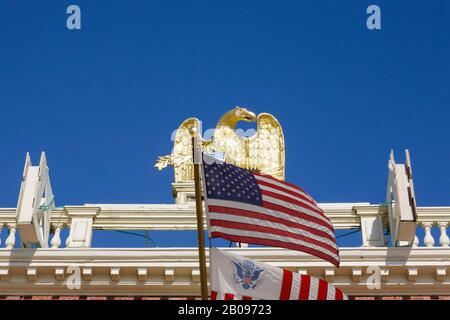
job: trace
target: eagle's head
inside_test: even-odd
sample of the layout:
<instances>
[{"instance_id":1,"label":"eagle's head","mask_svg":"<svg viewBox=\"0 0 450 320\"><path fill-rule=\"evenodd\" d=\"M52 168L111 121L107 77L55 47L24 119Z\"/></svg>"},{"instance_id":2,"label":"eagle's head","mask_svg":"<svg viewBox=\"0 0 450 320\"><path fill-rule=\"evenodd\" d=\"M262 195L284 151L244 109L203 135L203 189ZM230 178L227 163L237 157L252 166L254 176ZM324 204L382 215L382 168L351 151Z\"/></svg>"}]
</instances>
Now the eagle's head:
<instances>
[{"instance_id":1,"label":"eagle's head","mask_svg":"<svg viewBox=\"0 0 450 320\"><path fill-rule=\"evenodd\" d=\"M219 120L217 126L217 128L223 128L223 127L231 129L235 129L238 122L242 121L251 122L256 122L257 118L256 114L244 108L238 106L225 113Z\"/></svg>"},{"instance_id":2,"label":"eagle's head","mask_svg":"<svg viewBox=\"0 0 450 320\"><path fill-rule=\"evenodd\" d=\"M256 114L244 108L237 106L234 110L237 121L255 122L257 118Z\"/></svg>"}]
</instances>

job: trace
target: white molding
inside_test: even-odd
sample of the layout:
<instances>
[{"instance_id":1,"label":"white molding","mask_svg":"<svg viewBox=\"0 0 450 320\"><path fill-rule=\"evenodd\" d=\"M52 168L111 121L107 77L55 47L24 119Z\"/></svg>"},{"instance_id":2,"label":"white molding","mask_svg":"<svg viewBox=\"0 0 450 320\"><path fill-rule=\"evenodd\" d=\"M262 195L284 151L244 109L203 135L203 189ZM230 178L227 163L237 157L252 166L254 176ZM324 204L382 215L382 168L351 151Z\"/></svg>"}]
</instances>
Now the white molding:
<instances>
[{"instance_id":1,"label":"white molding","mask_svg":"<svg viewBox=\"0 0 450 320\"><path fill-rule=\"evenodd\" d=\"M110 272L111 280L114 281L119 281L121 273L121 268L117 267L111 267Z\"/></svg>"},{"instance_id":2,"label":"white molding","mask_svg":"<svg viewBox=\"0 0 450 320\"><path fill-rule=\"evenodd\" d=\"M1 267L0 270L0 280L5 281L3 280L8 280L9 278L9 268L7 267Z\"/></svg>"},{"instance_id":3,"label":"white molding","mask_svg":"<svg viewBox=\"0 0 450 320\"><path fill-rule=\"evenodd\" d=\"M360 218L360 222L362 238L362 246L373 246L384 247L386 243L384 235L384 227L383 218L384 210L380 210L380 206L366 205L359 206L354 206L353 209L356 214Z\"/></svg>"},{"instance_id":4,"label":"white molding","mask_svg":"<svg viewBox=\"0 0 450 320\"><path fill-rule=\"evenodd\" d=\"M164 272L165 281L168 282L173 282L175 279L175 270L173 269L165 269Z\"/></svg>"},{"instance_id":5,"label":"white molding","mask_svg":"<svg viewBox=\"0 0 450 320\"><path fill-rule=\"evenodd\" d=\"M86 204L87 207L98 207L100 208L93 224L94 229L115 230L196 230L196 218L195 207L191 205L163 204L140 205L138 204ZM387 218L387 207L384 205L374 205L355 203L352 208L350 204L319 204L332 222L335 229L347 229L360 227L360 216L356 213L368 210L378 210L383 217L383 224ZM450 207L418 207L418 223L430 221L441 222L450 222ZM55 208L51 214L51 222L55 225L70 225L70 220L65 208ZM16 208L0 208L0 222L4 225L16 225ZM75 206L65 206L70 209Z\"/></svg>"},{"instance_id":6,"label":"white molding","mask_svg":"<svg viewBox=\"0 0 450 320\"><path fill-rule=\"evenodd\" d=\"M197 268L193 268L191 272L191 277L193 282L200 282L200 270Z\"/></svg>"},{"instance_id":7,"label":"white molding","mask_svg":"<svg viewBox=\"0 0 450 320\"><path fill-rule=\"evenodd\" d=\"M416 267L409 267L408 269L407 267L408 277L408 281L412 282L416 282L418 275L418 268Z\"/></svg>"},{"instance_id":8,"label":"white molding","mask_svg":"<svg viewBox=\"0 0 450 320\"><path fill-rule=\"evenodd\" d=\"M447 274L446 275L447 267L445 266L437 266L435 269L435 276L436 280L440 282L444 281Z\"/></svg>"},{"instance_id":9,"label":"white molding","mask_svg":"<svg viewBox=\"0 0 450 320\"><path fill-rule=\"evenodd\" d=\"M334 267L328 268L330 267L326 267L325 269L324 267L324 279L329 282L333 282L334 281L335 273L335 269Z\"/></svg>"},{"instance_id":10,"label":"white molding","mask_svg":"<svg viewBox=\"0 0 450 320\"><path fill-rule=\"evenodd\" d=\"M144 267L143 268L141 267L142 268L137 268L137 276L139 281L146 281L148 278L148 268Z\"/></svg>"},{"instance_id":11,"label":"white molding","mask_svg":"<svg viewBox=\"0 0 450 320\"><path fill-rule=\"evenodd\" d=\"M359 283L361 281L362 273L362 268L357 267L353 267L351 270L351 280L354 282Z\"/></svg>"},{"instance_id":12,"label":"white molding","mask_svg":"<svg viewBox=\"0 0 450 320\"><path fill-rule=\"evenodd\" d=\"M390 271L389 267L382 267L381 269L380 267L380 271L381 281L383 282L387 282L389 281Z\"/></svg>"},{"instance_id":13,"label":"white molding","mask_svg":"<svg viewBox=\"0 0 450 320\"><path fill-rule=\"evenodd\" d=\"M37 279L37 268L35 267L30 267L26 269L26 274L29 281L36 281Z\"/></svg>"},{"instance_id":14,"label":"white molding","mask_svg":"<svg viewBox=\"0 0 450 320\"><path fill-rule=\"evenodd\" d=\"M116 249L98 248L66 248L64 249L0 249L0 279L0 293L7 295L25 294L30 295L43 295L47 293L54 295L116 295L179 296L186 295L193 296L199 294L198 248L120 248ZM433 248L373 248L340 248L341 258L340 268L335 268L328 263L304 253L276 248L222 248L227 251L291 270L322 278L326 278L349 295L405 295L411 294L432 295L450 295L450 279L446 271L450 264L450 249L437 247ZM81 289L68 289L63 282L72 274L64 272L66 267L80 266L81 270ZM381 271L381 289L369 289L366 282L372 273L367 273L367 267L379 267Z\"/></svg>"},{"instance_id":15,"label":"white molding","mask_svg":"<svg viewBox=\"0 0 450 320\"><path fill-rule=\"evenodd\" d=\"M69 222L71 226L69 236L67 240L67 247L91 247L93 228L93 221L100 211L100 207L94 206L66 206L64 209L70 219Z\"/></svg>"},{"instance_id":16,"label":"white molding","mask_svg":"<svg viewBox=\"0 0 450 320\"><path fill-rule=\"evenodd\" d=\"M297 272L301 275L306 275L308 274L308 270L304 268L297 268Z\"/></svg>"},{"instance_id":17,"label":"white molding","mask_svg":"<svg viewBox=\"0 0 450 320\"><path fill-rule=\"evenodd\" d=\"M55 267L55 279L58 281L64 281L65 275L65 268L63 267Z\"/></svg>"},{"instance_id":18,"label":"white molding","mask_svg":"<svg viewBox=\"0 0 450 320\"><path fill-rule=\"evenodd\" d=\"M91 267L83 267L82 270L82 279L86 281L91 281L93 277L93 268ZM71 263L71 266L75 266L78 264L74 263Z\"/></svg>"}]
</instances>

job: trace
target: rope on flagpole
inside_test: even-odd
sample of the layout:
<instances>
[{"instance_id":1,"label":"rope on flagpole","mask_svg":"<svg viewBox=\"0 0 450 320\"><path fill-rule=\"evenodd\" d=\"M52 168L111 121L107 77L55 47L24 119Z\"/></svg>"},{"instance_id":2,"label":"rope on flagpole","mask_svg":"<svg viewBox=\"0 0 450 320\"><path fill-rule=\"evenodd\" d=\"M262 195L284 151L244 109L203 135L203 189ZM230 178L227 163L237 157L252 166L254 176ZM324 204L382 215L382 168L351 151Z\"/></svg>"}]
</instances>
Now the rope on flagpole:
<instances>
[{"instance_id":1,"label":"rope on flagpole","mask_svg":"<svg viewBox=\"0 0 450 320\"><path fill-rule=\"evenodd\" d=\"M148 230L144 230L146 231L146 234L144 235L137 233L128 231L120 230L111 230L113 231L124 234L135 236L143 238L147 239L145 240L152 242L156 247L156 242L148 236ZM146 244L148 245L148 241Z\"/></svg>"}]
</instances>

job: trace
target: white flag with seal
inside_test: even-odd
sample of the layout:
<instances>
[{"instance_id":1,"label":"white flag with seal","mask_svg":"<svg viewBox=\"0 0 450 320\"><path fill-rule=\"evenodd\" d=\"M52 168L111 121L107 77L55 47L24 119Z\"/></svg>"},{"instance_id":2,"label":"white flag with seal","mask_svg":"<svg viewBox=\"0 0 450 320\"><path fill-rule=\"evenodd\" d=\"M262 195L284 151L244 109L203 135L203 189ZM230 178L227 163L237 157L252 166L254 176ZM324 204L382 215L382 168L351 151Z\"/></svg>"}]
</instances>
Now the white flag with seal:
<instances>
[{"instance_id":1,"label":"white flag with seal","mask_svg":"<svg viewBox=\"0 0 450 320\"><path fill-rule=\"evenodd\" d=\"M222 251L216 248L210 248L210 267L211 289L211 300L252 300L256 299L269 300L347 300L347 296L343 294L341 290L321 279L289 271L264 263L241 256Z\"/></svg>"}]
</instances>

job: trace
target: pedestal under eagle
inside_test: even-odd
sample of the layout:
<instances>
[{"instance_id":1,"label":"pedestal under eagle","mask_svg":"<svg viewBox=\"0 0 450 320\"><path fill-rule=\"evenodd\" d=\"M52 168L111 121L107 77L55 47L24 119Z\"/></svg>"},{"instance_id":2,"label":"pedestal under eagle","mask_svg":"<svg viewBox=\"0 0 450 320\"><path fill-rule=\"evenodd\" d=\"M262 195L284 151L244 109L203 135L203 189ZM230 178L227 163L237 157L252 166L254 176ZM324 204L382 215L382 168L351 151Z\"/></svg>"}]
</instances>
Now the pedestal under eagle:
<instances>
[{"instance_id":1,"label":"pedestal under eagle","mask_svg":"<svg viewBox=\"0 0 450 320\"><path fill-rule=\"evenodd\" d=\"M285 149L283 131L277 119L269 113L262 113L258 115L244 108L237 107L225 113L219 120L214 131L213 137L209 140L203 139L200 135L200 148L207 153L219 153L223 155L225 162L247 169L259 172L284 180L285 174ZM186 202L183 200L179 201L178 192L193 183L192 144L189 130L194 126L201 135L201 121L196 118L189 118L182 122L174 135L174 144L172 154L158 157L155 167L161 170L170 165L174 166L175 181L174 186L174 194L177 198L177 202ZM248 138L241 135L237 129L237 125L240 121L256 122L258 131Z\"/></svg>"}]
</instances>

